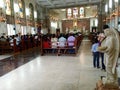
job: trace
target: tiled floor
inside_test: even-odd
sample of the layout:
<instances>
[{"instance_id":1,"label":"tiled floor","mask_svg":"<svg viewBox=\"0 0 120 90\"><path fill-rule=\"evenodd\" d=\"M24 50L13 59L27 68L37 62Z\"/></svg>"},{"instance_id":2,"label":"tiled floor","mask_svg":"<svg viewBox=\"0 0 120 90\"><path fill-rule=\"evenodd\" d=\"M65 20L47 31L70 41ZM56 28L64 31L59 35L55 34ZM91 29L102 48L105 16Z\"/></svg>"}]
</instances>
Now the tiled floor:
<instances>
[{"instance_id":1,"label":"tiled floor","mask_svg":"<svg viewBox=\"0 0 120 90\"><path fill-rule=\"evenodd\" d=\"M40 56L40 53L35 51L30 51L26 53L24 53L18 56L5 59L1 61L3 65L0 66L1 70L0 84L0 90L94 90L96 83L100 78L100 76L106 75L105 74L105 72L100 70L101 69L93 68L92 61L92 55L90 51L91 46L90 41L86 40L85 39L82 43L77 56L64 56L66 55L58 56L53 55L55 56L50 55Z\"/></svg>"}]
</instances>

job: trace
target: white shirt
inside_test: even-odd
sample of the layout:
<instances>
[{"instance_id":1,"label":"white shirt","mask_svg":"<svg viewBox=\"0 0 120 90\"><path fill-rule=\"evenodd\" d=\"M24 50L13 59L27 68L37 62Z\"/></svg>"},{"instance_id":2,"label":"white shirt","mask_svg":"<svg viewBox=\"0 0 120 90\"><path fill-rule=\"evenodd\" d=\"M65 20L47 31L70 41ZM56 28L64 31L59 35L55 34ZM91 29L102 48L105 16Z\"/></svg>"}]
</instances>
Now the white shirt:
<instances>
[{"instance_id":1,"label":"white shirt","mask_svg":"<svg viewBox=\"0 0 120 90\"><path fill-rule=\"evenodd\" d=\"M66 42L66 38L62 37L60 37L58 41L59 41L59 47L65 47Z\"/></svg>"}]
</instances>

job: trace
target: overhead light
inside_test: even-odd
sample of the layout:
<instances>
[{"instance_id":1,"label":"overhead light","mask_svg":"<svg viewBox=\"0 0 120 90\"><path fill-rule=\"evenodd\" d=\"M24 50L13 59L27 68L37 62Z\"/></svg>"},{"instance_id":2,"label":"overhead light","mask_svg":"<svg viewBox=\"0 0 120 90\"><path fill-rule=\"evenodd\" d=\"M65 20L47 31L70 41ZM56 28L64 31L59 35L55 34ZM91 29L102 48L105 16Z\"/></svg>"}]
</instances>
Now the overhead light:
<instances>
[{"instance_id":1,"label":"overhead light","mask_svg":"<svg viewBox=\"0 0 120 90\"><path fill-rule=\"evenodd\" d=\"M91 7L89 6L85 7L88 9Z\"/></svg>"},{"instance_id":2,"label":"overhead light","mask_svg":"<svg viewBox=\"0 0 120 90\"><path fill-rule=\"evenodd\" d=\"M91 6L87 6L85 7L89 9L90 7Z\"/></svg>"},{"instance_id":3,"label":"overhead light","mask_svg":"<svg viewBox=\"0 0 120 90\"><path fill-rule=\"evenodd\" d=\"M118 0L115 0L115 2L118 2Z\"/></svg>"},{"instance_id":4,"label":"overhead light","mask_svg":"<svg viewBox=\"0 0 120 90\"><path fill-rule=\"evenodd\" d=\"M61 9L61 11L66 11L66 9Z\"/></svg>"}]
</instances>

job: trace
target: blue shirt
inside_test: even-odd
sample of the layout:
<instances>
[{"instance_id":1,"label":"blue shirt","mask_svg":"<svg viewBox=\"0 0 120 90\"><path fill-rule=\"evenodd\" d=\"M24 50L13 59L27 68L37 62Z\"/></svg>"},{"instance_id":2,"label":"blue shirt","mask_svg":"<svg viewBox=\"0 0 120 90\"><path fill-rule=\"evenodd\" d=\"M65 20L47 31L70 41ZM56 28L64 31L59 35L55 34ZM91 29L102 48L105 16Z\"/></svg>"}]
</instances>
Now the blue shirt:
<instances>
[{"instance_id":1,"label":"blue shirt","mask_svg":"<svg viewBox=\"0 0 120 90\"><path fill-rule=\"evenodd\" d=\"M92 47L91 51L94 52L98 52L98 49L99 43L94 43L92 46Z\"/></svg>"}]
</instances>

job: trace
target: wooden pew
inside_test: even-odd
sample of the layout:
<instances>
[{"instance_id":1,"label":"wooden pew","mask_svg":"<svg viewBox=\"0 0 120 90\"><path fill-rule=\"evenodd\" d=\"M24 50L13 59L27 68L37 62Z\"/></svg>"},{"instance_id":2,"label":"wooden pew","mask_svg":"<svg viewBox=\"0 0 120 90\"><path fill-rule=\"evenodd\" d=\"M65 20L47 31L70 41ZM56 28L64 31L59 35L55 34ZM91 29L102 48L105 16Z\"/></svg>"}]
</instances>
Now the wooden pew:
<instances>
[{"instance_id":1,"label":"wooden pew","mask_svg":"<svg viewBox=\"0 0 120 90\"><path fill-rule=\"evenodd\" d=\"M13 48L11 47L9 42L5 41L0 41L0 50L1 54L13 52Z\"/></svg>"},{"instance_id":2,"label":"wooden pew","mask_svg":"<svg viewBox=\"0 0 120 90\"><path fill-rule=\"evenodd\" d=\"M48 48L43 48L43 43L42 45L43 41L42 39L41 44L41 55L47 54L51 54L55 54L59 56L62 54L72 55L76 55L78 51L80 45L83 38L82 34L81 36L76 37L76 41L73 43L75 43L73 47L71 49L68 45L66 41L66 46L65 47L61 47L57 46L57 48L50 48L52 47ZM68 52L71 50L75 51L72 53ZM55 52L53 53L53 50L55 50Z\"/></svg>"},{"instance_id":3,"label":"wooden pew","mask_svg":"<svg viewBox=\"0 0 120 90\"><path fill-rule=\"evenodd\" d=\"M20 46L19 48L16 44L16 39L14 39L13 42L4 41L0 41L0 50L1 54L10 53L15 53L20 51Z\"/></svg>"}]
</instances>

